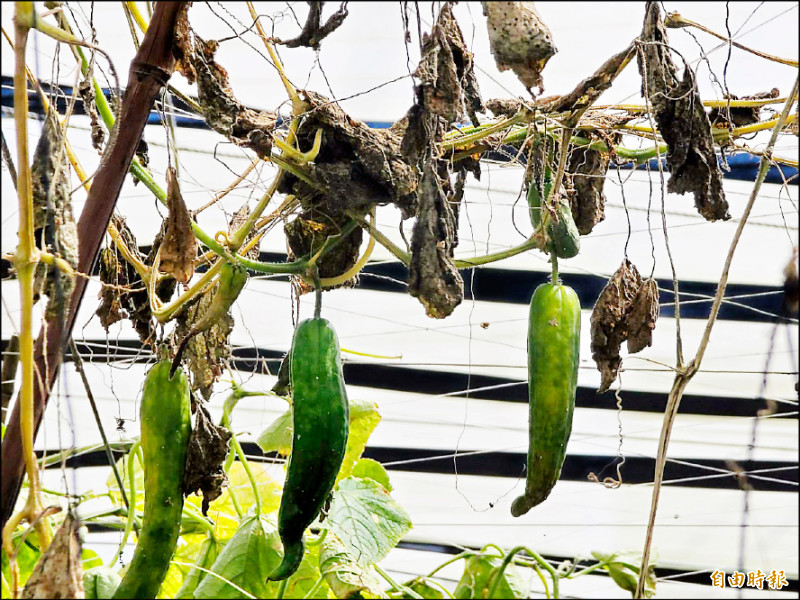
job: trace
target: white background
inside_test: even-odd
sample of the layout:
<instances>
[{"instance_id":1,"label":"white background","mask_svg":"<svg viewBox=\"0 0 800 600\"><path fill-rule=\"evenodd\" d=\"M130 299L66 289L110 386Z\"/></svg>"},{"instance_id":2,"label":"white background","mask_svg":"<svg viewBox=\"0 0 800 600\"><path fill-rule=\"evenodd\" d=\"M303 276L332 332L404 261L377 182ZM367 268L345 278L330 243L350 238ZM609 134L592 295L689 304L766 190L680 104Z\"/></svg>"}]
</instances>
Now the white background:
<instances>
[{"instance_id":1,"label":"white background","mask_svg":"<svg viewBox=\"0 0 800 600\"><path fill-rule=\"evenodd\" d=\"M392 470L393 493L415 521L409 540L475 546L491 542L507 547L524 544L545 555L586 556L590 551L641 550L652 487L627 484L614 491L589 482L560 482L547 502L520 519L511 518L508 505L525 482L499 478L437 475ZM406 295L355 289L326 293L325 315L335 323L343 347L362 352L403 357L392 364L503 376L524 382L526 306L465 300L446 321L429 320L418 301ZM293 84L340 98L342 108L356 119L391 122L403 116L413 100L410 73L417 63L416 17L411 9L412 43L405 47L399 3L350 3L350 17L323 43L319 59L309 48L280 51ZM372 445L437 449L442 451L502 450L524 452L527 446L527 407L518 404L350 387L349 396L378 402L383 419L370 441ZM662 494L654 545L659 565L690 571L721 568L730 572L738 566L744 494L738 491L666 486ZM661 225L658 178L653 193L646 173L623 171L624 188L611 170L606 184L607 219L582 241L581 255L560 265L565 281L575 272L609 276L621 263L628 226L621 191L629 208L632 232L628 255L644 275L654 266L655 277L671 278ZM544 70L545 94L566 93L640 33L644 3L539 3L536 7L550 28L559 51ZM458 252L465 257L519 244L530 232L523 202L517 202L523 175L519 167L486 165L482 179L469 183ZM797 237L797 187L763 186L731 269L730 282L778 286ZM716 282L752 184L725 180L733 220L708 224L696 214L691 197L666 195L669 243L680 280ZM759 395L771 324L719 321L702 367L726 373L699 373L686 393L751 398ZM751 494L744 566L748 569L781 569L798 578L797 494L757 491ZM177 130L183 193L192 209L205 203L249 164L247 155L210 131ZM253 278L235 306L233 344L287 350L292 331L289 285ZM753 423L749 418L678 415L669 456L678 459L746 459ZM780 56L797 59L797 3L730 3L729 27L740 43ZM248 106L288 111L284 93L258 39L224 41L216 59L228 70L235 95ZM138 435L136 399L146 366L96 362L86 365L107 431L114 440ZM99 440L79 379L67 363L45 417L36 448L80 446ZM526 92L511 71L499 74L490 53L480 4L462 2L453 10L474 53L483 98L525 96ZM727 74L728 90L740 96L778 87L783 96L790 90L798 71L732 48ZM625 361L622 390L668 392L671 373L647 371L648 360L674 365L675 319L660 319L653 347ZM612 411L578 408L569 453L616 455L619 422ZM118 4L96 4L93 10L99 45L110 52L124 87L132 51L127 25ZM798 442L795 418L759 421L754 459L796 461ZM154 200L144 188L126 183L118 205L142 245L150 242L160 222ZM659 414L622 411L623 454L654 457L661 423ZM28 63L39 77L74 86L76 73L68 49L61 49L59 68L55 69L53 43L35 34L29 44ZM195 4L189 18L200 36L217 39L233 35L211 10L242 31L225 9L249 26L246 7L240 3ZM252 205L269 183L271 172L269 167L199 218L208 233L224 227L225 217L249 198ZM256 435L286 408L278 399L244 399L235 412L235 428L247 437ZM669 30L670 43L694 65L703 98L722 98L688 30ZM397 549L384 564L401 578L430 571L445 556ZM725 34L725 3L673 3L664 7ZM109 469L46 473L47 484L79 492L103 487ZM562 594L589 597L628 597L607 578L588 577L562 584ZM4 168L2 200L2 250L9 253L16 244L16 199ZM641 103L637 68L632 64L599 102ZM76 338L106 338L93 314L98 283L89 286L75 333ZM579 385L595 386L600 382L589 352L589 306L584 306ZM164 128L150 125L146 131L154 176L162 183L166 161ZM733 592L662 581L659 597L732 597ZM89 144L86 118L76 117L70 139L90 172L100 160ZM3 339L18 329L19 315L15 282L3 282ZM285 4L259 3L259 13L277 16L275 35L289 39L299 30ZM704 33L693 31L721 83L728 47ZM793 376L769 376L765 396L797 403ZM796 371L786 333L780 331L773 352L771 371ZM500 267L548 272L545 256L530 252L502 262ZM693 357L705 322L688 318L682 323L685 352ZM378 211L378 226L398 243L399 212L391 207ZM113 327L98 354L113 351L116 341L135 338L130 326ZM269 389L272 377L241 373L236 376L250 389ZM119 536L93 536L101 555L111 557ZM283 237L278 229L262 243L262 250L284 251ZM429 31L436 14L423 2L420 12L423 32ZM223 381L209 407L217 417L228 388ZM779 153L797 159L796 137L783 140ZM13 74L13 56L3 42L2 74ZM3 132L15 153L13 122L4 111ZM2 3L2 26L12 32L10 3ZM196 91L177 75L171 82L192 95ZM116 417L130 419L123 434L115 431ZM37 141L40 123L30 120L31 144ZM291 4L303 23L306 3ZM312 304L303 297L301 316L308 316ZM84 200L80 191L74 197L77 216ZM443 573L458 580L460 565ZM391 258L377 248L373 260ZM78 4L88 16L89 4Z\"/></svg>"}]
</instances>

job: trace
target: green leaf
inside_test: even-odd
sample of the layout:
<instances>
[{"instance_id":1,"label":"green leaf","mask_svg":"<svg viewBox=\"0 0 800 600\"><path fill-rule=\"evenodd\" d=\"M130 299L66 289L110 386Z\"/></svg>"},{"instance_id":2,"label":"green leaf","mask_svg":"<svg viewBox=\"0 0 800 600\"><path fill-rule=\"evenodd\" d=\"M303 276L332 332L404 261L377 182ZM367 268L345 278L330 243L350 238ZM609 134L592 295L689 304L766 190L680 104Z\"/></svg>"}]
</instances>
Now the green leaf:
<instances>
[{"instance_id":1,"label":"green leaf","mask_svg":"<svg viewBox=\"0 0 800 600\"><path fill-rule=\"evenodd\" d=\"M348 442L344 459L337 480L340 480L350 475L354 465L361 455L372 432L380 421L380 416L375 403L361 400L350 400L349 405L350 418ZM264 452L276 452L287 457L291 452L293 428L291 408L278 417L258 437L256 442Z\"/></svg>"},{"instance_id":2,"label":"green leaf","mask_svg":"<svg viewBox=\"0 0 800 600\"><path fill-rule=\"evenodd\" d=\"M207 574L197 566L210 569L224 544L217 539L210 536L206 532L199 534L190 534L182 533L166 575L158 594L158 598L193 598L192 593L199 583Z\"/></svg>"},{"instance_id":3,"label":"green leaf","mask_svg":"<svg viewBox=\"0 0 800 600\"><path fill-rule=\"evenodd\" d=\"M442 588L433 586L425 576L420 576L403 584L405 588L408 588L423 598L427 599L438 600L445 598ZM388 594L389 598L396 599L403 599L414 598L403 589L398 590L391 589Z\"/></svg>"},{"instance_id":4,"label":"green leaf","mask_svg":"<svg viewBox=\"0 0 800 600\"><path fill-rule=\"evenodd\" d=\"M257 445L265 452L276 452L281 455L286 456L290 455L292 443L293 425L291 409L289 409L277 417L264 431L263 430L256 440Z\"/></svg>"},{"instance_id":5,"label":"green leaf","mask_svg":"<svg viewBox=\"0 0 800 600\"><path fill-rule=\"evenodd\" d=\"M370 436L380 421L381 417L374 402L359 400L354 400L349 402L350 416L350 425L347 445L345 455L337 479L337 483L350 475L356 462L361 456Z\"/></svg>"},{"instance_id":6,"label":"green leaf","mask_svg":"<svg viewBox=\"0 0 800 600\"><path fill-rule=\"evenodd\" d=\"M384 598L388 597L382 592L375 569L371 566L365 567L359 564L353 556L349 554L346 547L337 536L329 531L322 544L319 557L319 568L327 583L336 598Z\"/></svg>"},{"instance_id":7,"label":"green leaf","mask_svg":"<svg viewBox=\"0 0 800 600\"><path fill-rule=\"evenodd\" d=\"M103 561L96 552L88 548L82 548L81 556L82 560L82 567L84 571L103 565Z\"/></svg>"},{"instance_id":8,"label":"green leaf","mask_svg":"<svg viewBox=\"0 0 800 600\"><path fill-rule=\"evenodd\" d=\"M109 567L103 566L96 566L85 571L83 577L85 596L86 600L104 599L108 599L112 597L114 592L121 582L121 578L115 570Z\"/></svg>"},{"instance_id":9,"label":"green leaf","mask_svg":"<svg viewBox=\"0 0 800 600\"><path fill-rule=\"evenodd\" d=\"M634 553L604 553L593 550L592 557L605 564L604 568L619 587L631 593L633 597L637 588L641 562L641 555ZM654 564L650 562L646 577L644 595L649 598L655 595L656 586Z\"/></svg>"},{"instance_id":10,"label":"green leaf","mask_svg":"<svg viewBox=\"0 0 800 600\"><path fill-rule=\"evenodd\" d=\"M39 559L41 552L38 546L36 533L31 533L27 538L20 546L16 558L16 562L19 572L19 584L20 590L25 585ZM4 580L9 586L11 582L9 560L4 550L2 553L2 576ZM19 526L15 532L19 533L23 531L23 526ZM15 548L19 541L18 539L14 539Z\"/></svg>"},{"instance_id":11,"label":"green leaf","mask_svg":"<svg viewBox=\"0 0 800 600\"><path fill-rule=\"evenodd\" d=\"M267 589L266 578L279 561L278 549L271 545L262 520L254 516L243 519L238 529L210 568L217 576L209 574L200 582L194 592L194 598L246 598L246 595L228 583L229 581L257 598L267 598Z\"/></svg>"},{"instance_id":12,"label":"green leaf","mask_svg":"<svg viewBox=\"0 0 800 600\"><path fill-rule=\"evenodd\" d=\"M382 560L412 526L409 515L389 494L382 485L370 479L348 477L341 481L334 495L327 519L328 527L343 543L350 554L364 567Z\"/></svg>"},{"instance_id":13,"label":"green leaf","mask_svg":"<svg viewBox=\"0 0 800 600\"><path fill-rule=\"evenodd\" d=\"M455 590L454 597L459 599L476 598L489 598L489 593L502 561L501 557L483 555L479 554L466 559L464 572ZM528 598L528 587L513 563L510 563L502 574L501 579L492 598Z\"/></svg>"},{"instance_id":14,"label":"green leaf","mask_svg":"<svg viewBox=\"0 0 800 600\"><path fill-rule=\"evenodd\" d=\"M214 574L207 574L200 582L194 592L194 598L245 598L249 597L228 583L229 581L257 598L276 598L281 582L267 582L267 577L279 563L282 555L282 545L277 531L273 525L263 519L259 519L254 516L249 516L243 519L239 528L216 559L210 569ZM317 561L316 548L306 549L306 555L296 573L289 579L284 598L304 598L321 576L316 565ZM328 591L327 585L321 585L312 598L326 598Z\"/></svg>"},{"instance_id":15,"label":"green leaf","mask_svg":"<svg viewBox=\"0 0 800 600\"><path fill-rule=\"evenodd\" d=\"M379 462L369 458L360 458L354 466L351 475L354 477L365 478L369 478L381 484L387 491L392 492L392 488L387 471Z\"/></svg>"}]
</instances>

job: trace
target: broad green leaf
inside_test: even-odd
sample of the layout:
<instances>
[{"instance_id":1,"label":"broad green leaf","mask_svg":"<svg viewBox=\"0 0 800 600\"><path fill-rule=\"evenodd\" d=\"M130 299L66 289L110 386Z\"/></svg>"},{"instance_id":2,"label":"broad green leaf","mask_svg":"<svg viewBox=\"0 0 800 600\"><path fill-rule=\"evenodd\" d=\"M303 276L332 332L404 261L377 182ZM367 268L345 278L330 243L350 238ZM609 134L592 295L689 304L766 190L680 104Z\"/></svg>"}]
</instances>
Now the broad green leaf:
<instances>
[{"instance_id":1,"label":"broad green leaf","mask_svg":"<svg viewBox=\"0 0 800 600\"><path fill-rule=\"evenodd\" d=\"M82 562L82 567L84 571L103 565L103 561L102 560L95 551L88 548L82 548L81 556Z\"/></svg>"},{"instance_id":2,"label":"broad green leaf","mask_svg":"<svg viewBox=\"0 0 800 600\"><path fill-rule=\"evenodd\" d=\"M319 557L319 569L336 598L384 598L388 597L382 592L374 567L370 566L365 567L361 565L348 553L347 549L337 536L329 531L322 544Z\"/></svg>"},{"instance_id":3,"label":"broad green leaf","mask_svg":"<svg viewBox=\"0 0 800 600\"><path fill-rule=\"evenodd\" d=\"M362 454L370 436L380 421L381 417L375 403L362 400L354 400L349 403L350 415L350 426L346 451L337 479L337 483L350 475L355 464Z\"/></svg>"},{"instance_id":4,"label":"broad green leaf","mask_svg":"<svg viewBox=\"0 0 800 600\"><path fill-rule=\"evenodd\" d=\"M354 400L349 403L350 418L348 442L344 459L337 480L340 480L350 475L354 465L361 455L372 432L380 420L380 416L375 403L359 400ZM293 428L291 408L282 414L258 436L256 442L264 452L274 452L286 456L291 452Z\"/></svg>"},{"instance_id":5,"label":"broad green leaf","mask_svg":"<svg viewBox=\"0 0 800 600\"><path fill-rule=\"evenodd\" d=\"M256 440L257 445L265 452L276 452L281 455L288 456L291 452L293 429L293 425L291 409L288 409L279 416L263 431L259 435Z\"/></svg>"},{"instance_id":6,"label":"broad green leaf","mask_svg":"<svg viewBox=\"0 0 800 600\"><path fill-rule=\"evenodd\" d=\"M170 597L179 598L194 598L193 594L198 585L206 577L206 572L199 568L210 569L221 551L222 543L207 535L200 543L199 549L194 557L189 558L189 544L183 549L179 548L173 557L173 561L188 562L195 563L190 567L176 565L174 562L170 565L170 571L179 568L182 576L180 588ZM166 586L162 586L162 593Z\"/></svg>"},{"instance_id":7,"label":"broad green leaf","mask_svg":"<svg viewBox=\"0 0 800 600\"><path fill-rule=\"evenodd\" d=\"M197 573L205 574L192 566L199 563L201 567L210 568L222 544L217 541L211 541L207 533L188 533L183 532L180 537L165 578L158 593L158 598L173 598L178 597L178 590L182 589L190 575L195 574L195 584L192 590L197 586ZM208 562L200 562L201 556L208 552L208 544L212 544L214 556Z\"/></svg>"},{"instance_id":8,"label":"broad green leaf","mask_svg":"<svg viewBox=\"0 0 800 600\"><path fill-rule=\"evenodd\" d=\"M446 597L440 587L433 586L425 576L420 576L405 583L404 587L410 589L423 598L434 600L440 600ZM388 594L389 598L394 599L403 599L414 598L404 589L397 590L392 589Z\"/></svg>"},{"instance_id":9,"label":"broad green leaf","mask_svg":"<svg viewBox=\"0 0 800 600\"><path fill-rule=\"evenodd\" d=\"M640 572L641 556L634 553L605 553L592 551L593 557L605 564L605 568L611 577L618 586L634 595L637 587ZM656 585L654 566L652 562L648 567L644 591L645 597L649 598L655 595Z\"/></svg>"},{"instance_id":10,"label":"broad green leaf","mask_svg":"<svg viewBox=\"0 0 800 600\"><path fill-rule=\"evenodd\" d=\"M409 515L389 494L380 484L370 479L348 477L340 482L333 499L327 519L327 526L344 544L348 552L364 567L382 560L412 526Z\"/></svg>"},{"instance_id":11,"label":"broad green leaf","mask_svg":"<svg viewBox=\"0 0 800 600\"><path fill-rule=\"evenodd\" d=\"M254 516L243 519L238 529L210 568L217 576L209 574L200 582L194 592L194 598L244 598L249 597L227 582L230 582L257 598L267 598L267 590L266 579L272 569L276 566L279 556L276 548L271 544L261 519Z\"/></svg>"},{"instance_id":12,"label":"broad green leaf","mask_svg":"<svg viewBox=\"0 0 800 600\"><path fill-rule=\"evenodd\" d=\"M478 598L528 598L528 587L513 563L509 564L502 574L494 595L488 595L502 562L501 558L496 556L476 555L465 560L465 570L455 590L454 597L459 599Z\"/></svg>"},{"instance_id":13,"label":"broad green leaf","mask_svg":"<svg viewBox=\"0 0 800 600\"><path fill-rule=\"evenodd\" d=\"M232 490L235 495L243 514L247 514L255 502L252 485L243 466L239 461L235 461L231 466L228 476L228 484L224 490L222 495L211 503L207 516L215 523L215 534L218 540L225 540L231 537L239 524L238 516L234 507L230 492ZM262 504L262 514L267 515L279 509L282 484L270 475L264 465L249 460L249 466L256 481ZM202 497L198 496L190 496L185 500L196 508L196 512L200 513Z\"/></svg>"},{"instance_id":14,"label":"broad green leaf","mask_svg":"<svg viewBox=\"0 0 800 600\"><path fill-rule=\"evenodd\" d=\"M207 574L198 585L194 592L194 598L247 598L248 596L230 585L228 581L258 598L276 598L281 582L267 582L267 577L279 563L282 555L282 548L279 536L275 527L264 520L250 516L243 519L242 524L213 563L211 570L214 574ZM310 592L320 577L316 554L317 548L308 550L297 572L289 579L284 598L303 598ZM326 598L328 593L328 585L322 584L311 598Z\"/></svg>"},{"instance_id":15,"label":"broad green leaf","mask_svg":"<svg viewBox=\"0 0 800 600\"><path fill-rule=\"evenodd\" d=\"M16 558L16 562L19 572L19 588L22 589L30 576L41 554L38 543L36 533L30 533L24 542L20 545ZM11 581L9 562L5 551L2 551L2 577L9 586ZM18 533L24 530L22 525L16 531ZM20 540L16 539L13 542L16 547Z\"/></svg>"},{"instance_id":16,"label":"broad green leaf","mask_svg":"<svg viewBox=\"0 0 800 600\"><path fill-rule=\"evenodd\" d=\"M115 570L109 567L103 566L97 566L85 571L83 577L85 596L86 600L105 599L111 598L114 592L121 582L121 578Z\"/></svg>"},{"instance_id":17,"label":"broad green leaf","mask_svg":"<svg viewBox=\"0 0 800 600\"><path fill-rule=\"evenodd\" d=\"M369 458L360 458L354 466L351 475L354 477L365 478L369 478L381 484L387 491L392 492L392 488L387 471L379 462Z\"/></svg>"}]
</instances>

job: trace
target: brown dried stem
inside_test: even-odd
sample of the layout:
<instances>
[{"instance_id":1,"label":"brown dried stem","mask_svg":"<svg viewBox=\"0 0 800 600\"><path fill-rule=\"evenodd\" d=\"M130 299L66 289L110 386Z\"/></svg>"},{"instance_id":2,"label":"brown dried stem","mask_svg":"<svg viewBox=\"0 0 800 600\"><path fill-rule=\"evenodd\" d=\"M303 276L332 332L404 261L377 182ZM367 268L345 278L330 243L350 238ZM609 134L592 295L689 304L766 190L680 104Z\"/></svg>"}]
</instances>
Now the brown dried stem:
<instances>
[{"instance_id":1,"label":"brown dried stem","mask_svg":"<svg viewBox=\"0 0 800 600\"><path fill-rule=\"evenodd\" d=\"M660 436L654 476L654 485L647 531L645 541L639 578L635 598L644 598L647 569L649 562L653 533L666 460L666 454L672 429L684 391L694 374L698 371L708 345L711 333L724 297L731 264L743 230L770 166L770 156L782 128L797 98L799 80L797 79L773 131L771 138L760 161L759 170L751 194L731 243L726 259L703 336L694 359L684 368L677 371L669 396Z\"/></svg>"}]
</instances>

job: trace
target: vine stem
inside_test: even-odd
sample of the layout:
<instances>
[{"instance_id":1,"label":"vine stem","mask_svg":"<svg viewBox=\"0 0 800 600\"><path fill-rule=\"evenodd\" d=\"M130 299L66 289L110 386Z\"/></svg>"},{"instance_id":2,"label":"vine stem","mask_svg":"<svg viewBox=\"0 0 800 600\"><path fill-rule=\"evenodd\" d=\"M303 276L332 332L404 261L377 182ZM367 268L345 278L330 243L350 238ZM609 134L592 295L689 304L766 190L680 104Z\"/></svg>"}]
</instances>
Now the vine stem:
<instances>
[{"instance_id":1,"label":"vine stem","mask_svg":"<svg viewBox=\"0 0 800 600\"><path fill-rule=\"evenodd\" d=\"M423 600L423 597L413 590L404 585L398 583L382 568L377 564L375 564L374 567L377 572L396 590L401 590L407 594L412 598L419 600Z\"/></svg>"},{"instance_id":2,"label":"vine stem","mask_svg":"<svg viewBox=\"0 0 800 600\"><path fill-rule=\"evenodd\" d=\"M793 88L773 129L770 140L761 159L757 176L750 196L730 245L705 329L694 359L683 369L678 371L669 394L665 416L663 421L655 467L653 493L638 582L634 598L643 598L652 543L653 533L664 472L667 449L672 429L685 388L699 368L708 345L711 333L724 297L730 269L736 248L770 166L770 157L780 132L786 121L797 97L800 78L796 78Z\"/></svg>"},{"instance_id":3,"label":"vine stem","mask_svg":"<svg viewBox=\"0 0 800 600\"><path fill-rule=\"evenodd\" d=\"M28 107L25 57L29 28L26 24L35 14L33 2L17 2L15 12L15 38L14 115L17 145L19 226L18 232L19 242L14 259L20 289L21 311L19 347L22 376L19 401L21 409L19 419L22 456L30 485L27 500L22 510L8 519L2 532L2 545L10 561L12 593L16 598L19 574L14 555L12 536L17 526L24 520L35 524L43 550L49 545L51 537L46 519L36 519L41 507L38 466L33 448L35 424L34 397L33 300L34 273L39 259L34 240L32 196L32 177L29 164L27 120L28 116Z\"/></svg>"}]
</instances>

